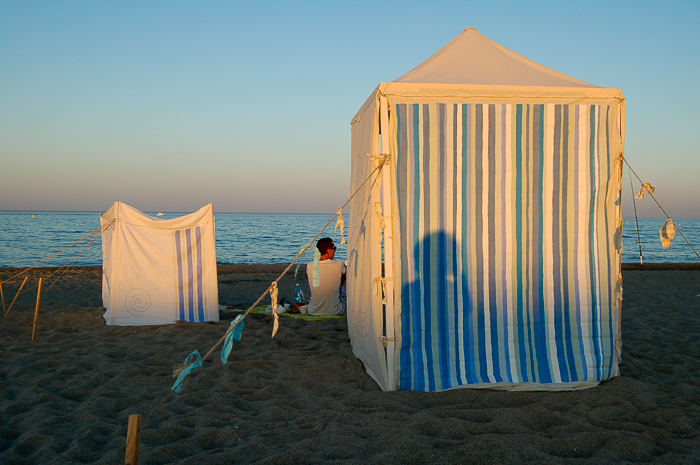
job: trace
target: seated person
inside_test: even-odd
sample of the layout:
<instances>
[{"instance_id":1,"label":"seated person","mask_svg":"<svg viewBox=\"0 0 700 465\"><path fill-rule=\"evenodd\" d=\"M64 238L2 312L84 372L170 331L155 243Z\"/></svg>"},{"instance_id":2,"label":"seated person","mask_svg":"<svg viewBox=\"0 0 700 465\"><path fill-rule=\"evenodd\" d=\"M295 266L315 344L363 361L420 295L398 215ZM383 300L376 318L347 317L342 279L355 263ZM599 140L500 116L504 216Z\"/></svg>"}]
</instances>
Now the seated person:
<instances>
[{"instance_id":1,"label":"seated person","mask_svg":"<svg viewBox=\"0 0 700 465\"><path fill-rule=\"evenodd\" d=\"M313 287L313 262L307 263L307 274L311 291L311 298L307 308L308 314L319 315L341 315L345 313L345 307L344 290L346 266L339 260L334 259L336 247L330 237L318 239L317 246L321 255L319 265L319 287Z\"/></svg>"}]
</instances>

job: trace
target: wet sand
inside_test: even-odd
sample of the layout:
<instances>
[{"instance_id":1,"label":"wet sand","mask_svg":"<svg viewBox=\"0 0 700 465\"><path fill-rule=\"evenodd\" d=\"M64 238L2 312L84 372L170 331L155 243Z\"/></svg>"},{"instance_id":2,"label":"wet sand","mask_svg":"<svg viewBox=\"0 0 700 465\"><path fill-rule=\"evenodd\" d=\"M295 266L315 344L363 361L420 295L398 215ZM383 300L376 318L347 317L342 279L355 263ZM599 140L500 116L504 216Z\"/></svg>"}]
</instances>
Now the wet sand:
<instances>
[{"instance_id":1,"label":"wet sand","mask_svg":"<svg viewBox=\"0 0 700 465\"><path fill-rule=\"evenodd\" d=\"M35 341L31 341L37 278L53 272L48 269L33 271L23 293L8 316L0 320L0 464L123 463L128 414L143 414L140 464L288 463L618 463L623 462L700 463L700 267L627 267L624 272L622 375L593 389L571 392L507 392L484 390L457 390L439 393L382 392L351 352L346 319L311 322L282 318L277 336L270 339L272 327L270 316L248 315L241 341L235 344L227 365L222 366L218 351L186 382L181 393L171 395L147 421L146 417L168 393L173 382L172 369L195 349L206 353L223 334L236 314L223 314L219 324L178 324L155 327L107 327L102 317L100 267L78 268L70 271L42 297ZM245 308L255 301L285 266L219 266L219 303ZM4 282L18 270L0 269L6 305L10 303L20 282ZM292 300L295 280L291 276L283 278L280 295ZM308 290L302 268L299 282Z\"/></svg>"}]
</instances>

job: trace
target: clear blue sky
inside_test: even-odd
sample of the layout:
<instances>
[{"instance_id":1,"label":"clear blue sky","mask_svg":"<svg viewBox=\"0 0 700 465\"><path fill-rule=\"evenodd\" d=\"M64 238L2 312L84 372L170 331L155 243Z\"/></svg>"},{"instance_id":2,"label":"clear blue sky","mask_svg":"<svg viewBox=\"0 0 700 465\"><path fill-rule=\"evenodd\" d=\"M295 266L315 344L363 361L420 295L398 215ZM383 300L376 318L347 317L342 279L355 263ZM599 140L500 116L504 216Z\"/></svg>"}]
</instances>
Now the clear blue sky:
<instances>
[{"instance_id":1,"label":"clear blue sky","mask_svg":"<svg viewBox=\"0 0 700 465\"><path fill-rule=\"evenodd\" d=\"M216 211L281 212L333 212L347 199L350 176L350 120L378 83L393 80L409 71L469 26L476 26L481 34L539 63L598 86L622 88L627 108L626 156L639 175L656 186L659 199L673 217L700 217L700 1L564 1L298 2L146 2L4 1L0 2L0 210L105 210L118 199L143 210L192 211L211 201ZM637 203L641 216L661 216L651 198ZM626 174L624 188L625 215L631 214L630 185Z\"/></svg>"}]
</instances>

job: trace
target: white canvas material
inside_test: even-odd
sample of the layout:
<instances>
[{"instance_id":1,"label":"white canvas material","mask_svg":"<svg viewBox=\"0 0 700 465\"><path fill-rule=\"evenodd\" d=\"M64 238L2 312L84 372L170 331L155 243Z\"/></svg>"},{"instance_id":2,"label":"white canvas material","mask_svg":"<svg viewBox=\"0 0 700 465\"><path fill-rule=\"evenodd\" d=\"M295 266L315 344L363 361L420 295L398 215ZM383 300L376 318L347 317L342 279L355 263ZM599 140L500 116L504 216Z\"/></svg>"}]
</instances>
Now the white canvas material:
<instances>
[{"instance_id":1,"label":"white canvas material","mask_svg":"<svg viewBox=\"0 0 700 465\"><path fill-rule=\"evenodd\" d=\"M122 202L116 202L101 218L101 226L114 222L102 234L103 264L103 279L102 292L105 322L109 325L128 326L172 324L178 321L199 322L219 320L214 218L212 204L205 206L196 212L173 219L162 219L150 216Z\"/></svg>"},{"instance_id":2,"label":"white canvas material","mask_svg":"<svg viewBox=\"0 0 700 465\"><path fill-rule=\"evenodd\" d=\"M379 157L378 101L373 93L363 108L363 113L355 118L352 125L352 165L351 180L352 192L363 186L350 203L348 234L348 256L346 276L348 329L354 353L364 363L367 373L381 386L388 386L388 370L384 348L381 340L383 328L382 295L373 292L373 284L380 275L382 266L380 217L377 213L375 204L380 201L380 191L378 183L373 180L362 184L375 167L373 160L377 162Z\"/></svg>"},{"instance_id":3,"label":"white canvas material","mask_svg":"<svg viewBox=\"0 0 700 465\"><path fill-rule=\"evenodd\" d=\"M411 71L393 81L395 83L417 83L502 86L519 86L596 88L597 87L574 78L532 61L508 49L480 34L472 27L466 30Z\"/></svg>"},{"instance_id":4,"label":"white canvas material","mask_svg":"<svg viewBox=\"0 0 700 465\"><path fill-rule=\"evenodd\" d=\"M360 189L351 206L348 229L348 324L353 351L383 390L438 391L457 388L540 389L583 389L619 375L621 274L621 243L614 238L621 220L620 202L625 118L624 97L620 89L598 87L557 72L510 51L469 28L403 77L379 84L353 118L351 192ZM362 185L379 158L390 155L384 174ZM393 253L393 269L381 271L387 249ZM394 295L385 309L381 299Z\"/></svg>"}]
</instances>

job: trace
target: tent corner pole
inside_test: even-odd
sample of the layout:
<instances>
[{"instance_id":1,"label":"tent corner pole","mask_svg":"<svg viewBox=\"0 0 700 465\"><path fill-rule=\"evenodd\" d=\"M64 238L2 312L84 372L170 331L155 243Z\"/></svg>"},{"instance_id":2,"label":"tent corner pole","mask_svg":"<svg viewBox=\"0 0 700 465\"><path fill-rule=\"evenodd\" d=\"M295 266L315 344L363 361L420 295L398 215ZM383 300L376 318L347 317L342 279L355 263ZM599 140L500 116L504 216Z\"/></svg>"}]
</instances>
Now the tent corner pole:
<instances>
[{"instance_id":1,"label":"tent corner pole","mask_svg":"<svg viewBox=\"0 0 700 465\"><path fill-rule=\"evenodd\" d=\"M384 168L382 172L382 213L385 219L386 226L383 232L384 266L384 277L386 295L385 314L386 337L387 341L386 350L389 390L397 390L395 371L394 295L393 268L393 239L392 216L392 206L391 201L392 195L391 170ZM382 155L390 153L390 139L388 101L386 96L382 95L380 99L380 131L382 135L381 140L381 151Z\"/></svg>"}]
</instances>

